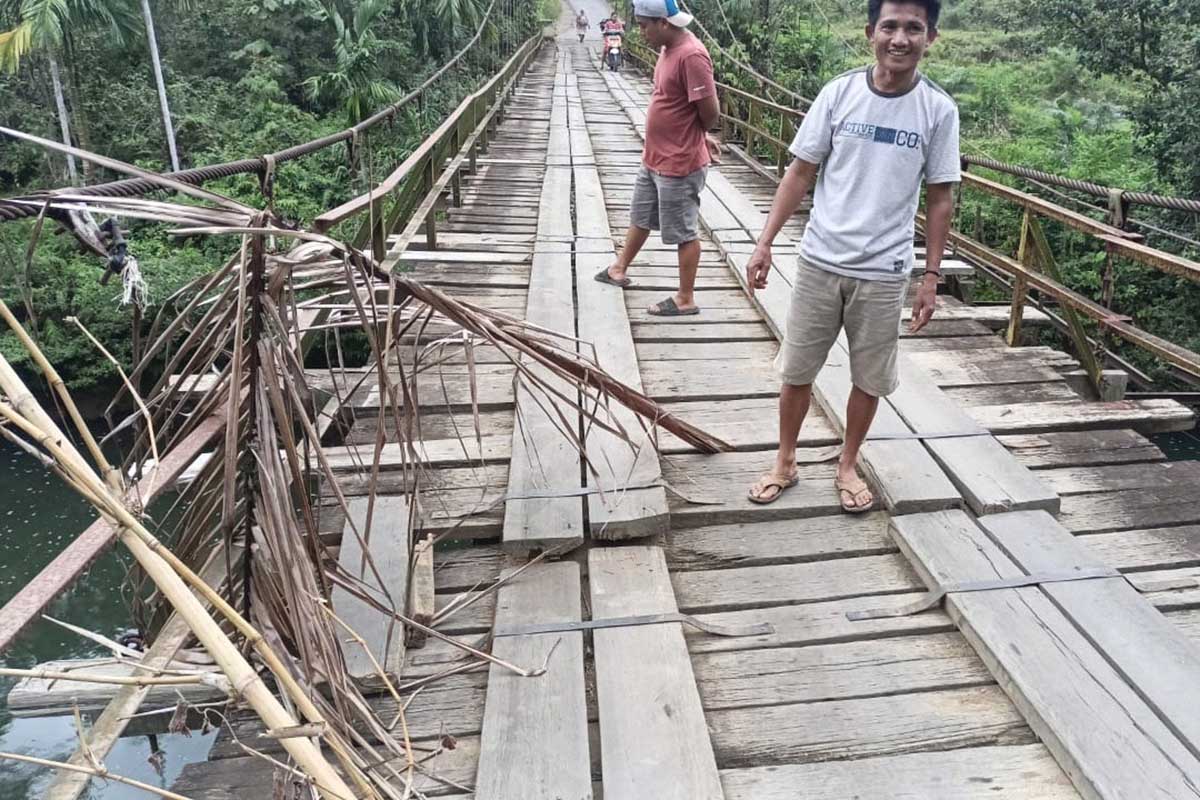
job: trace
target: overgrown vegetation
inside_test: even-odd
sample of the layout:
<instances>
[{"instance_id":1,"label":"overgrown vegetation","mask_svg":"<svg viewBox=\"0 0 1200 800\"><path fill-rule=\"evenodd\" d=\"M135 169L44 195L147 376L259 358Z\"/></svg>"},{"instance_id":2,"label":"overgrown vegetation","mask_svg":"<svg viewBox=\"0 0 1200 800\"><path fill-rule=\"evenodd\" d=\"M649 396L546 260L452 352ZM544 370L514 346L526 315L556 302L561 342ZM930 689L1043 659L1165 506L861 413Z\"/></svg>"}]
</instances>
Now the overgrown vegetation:
<instances>
[{"instance_id":1,"label":"overgrown vegetation","mask_svg":"<svg viewBox=\"0 0 1200 800\"><path fill-rule=\"evenodd\" d=\"M939 37L922 69L957 100L962 120L963 152L1117 187L1200 198L1200 70L1200 5L1190 0L944 0ZM763 73L810 99L835 75L872 60L864 35L866 0L691 0L690 7L721 44ZM1132 263L1117 261L1114 307L1144 328L1194 351L1200 351L1200 286ZM1005 202L968 190L962 199L958 227L1009 253L1017 252L1020 216ZM1102 248L1052 222L1044 226L1070 287L1100 299L1104 254ZM1131 217L1200 240L1200 218L1135 207ZM1198 257L1200 248L1137 227L1154 246ZM1121 353L1157 378L1170 382L1169 371L1135 349L1124 346ZM999 178L1101 218L1102 214L1012 178ZM1105 200L1077 195L1076 199L1104 207Z\"/></svg>"},{"instance_id":2,"label":"overgrown vegetation","mask_svg":"<svg viewBox=\"0 0 1200 800\"><path fill-rule=\"evenodd\" d=\"M945 0L940 37L924 67L956 99L963 118L964 151L1120 187L1200 197L1200 70L1200 5L1191 0ZM411 87L452 54L473 32L488 0L158 0L152 4L173 126L185 167L268 152L338 130ZM0 124L60 139L57 84L75 143L157 171L169 166L140 0L80 0L60 3L0 0L0 45ZM871 60L863 34L865 0L691 0L692 9L729 50L799 93L811 98L830 77ZM45 235L27 276L23 265L30 224L0 225L0 291L12 307L36 309L36 332L51 356L81 389L112 379L111 371L64 329L62 319L77 314L121 356L129 355L129 312L113 303L114 289L97 285L100 264L64 236ZM516 15L488 33L486 46L392 129L371 138L371 158L353 169L341 145L280 168L275 207L288 217L302 222L362 190L366 173L383 174L496 62L500 47L528 36L538 19L558 15L554 0L515 0ZM1200 352L1200 287L1134 264L1118 262L1115 306L1140 326ZM220 262L227 252L205 240L169 243L156 227L135 225L131 240L158 299ZM33 146L0 143L0 195L66 183L66 162ZM968 192L962 201L959 226L1010 253L1016 250L1019 216L1001 201ZM1096 245L1051 223L1046 229L1072 287L1100 298L1104 255ZM1135 208L1134 218L1199 239L1200 219ZM257 176L245 175L212 186L245 201L260 203ZM1196 249L1146 230L1151 244L1196 256ZM114 177L80 164L81 179L93 182ZM1167 373L1128 349L1124 352L1161 378ZM0 346L10 358L22 358L5 335Z\"/></svg>"},{"instance_id":3,"label":"overgrown vegetation","mask_svg":"<svg viewBox=\"0 0 1200 800\"><path fill-rule=\"evenodd\" d=\"M155 0L152 20L161 55L173 129L184 169L272 152L343 129L416 86L473 36L491 0ZM171 169L141 0L73 0L63 3L0 0L0 125L61 141L60 95L73 144L152 170ZM130 310L115 303L118 281L99 286L102 263L48 224L27 272L24 260L33 222L0 224L0 296L31 326L45 351L77 390L96 390L113 381L114 374L63 320L76 315L126 363L131 355ZM341 144L278 167L274 208L286 217L302 223L364 190L367 179L385 176L464 95L471 91L537 28L539 19L558 14L545 0L499 0L479 45L417 104L361 141L354 165ZM160 225L130 223L129 244L150 284L153 298L164 299L186 282L212 270L229 255L229 243L204 240L169 241ZM70 183L66 159L5 138L0 141L0 195L8 196ZM257 174L211 182L208 187L258 207L263 204ZM19 367L31 369L10 333L0 334L0 350ZM96 184L119 176L80 163L79 181Z\"/></svg>"}]
</instances>

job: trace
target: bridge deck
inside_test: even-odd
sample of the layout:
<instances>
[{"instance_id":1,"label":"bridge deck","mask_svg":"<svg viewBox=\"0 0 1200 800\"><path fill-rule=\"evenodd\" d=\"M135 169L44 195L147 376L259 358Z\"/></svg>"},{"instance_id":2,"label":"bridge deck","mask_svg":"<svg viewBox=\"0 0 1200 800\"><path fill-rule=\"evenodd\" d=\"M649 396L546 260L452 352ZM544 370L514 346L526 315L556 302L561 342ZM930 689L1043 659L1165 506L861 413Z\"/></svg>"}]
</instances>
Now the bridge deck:
<instances>
[{"instance_id":1,"label":"bridge deck","mask_svg":"<svg viewBox=\"0 0 1200 800\"><path fill-rule=\"evenodd\" d=\"M645 531L595 530L568 557L542 564L436 623L439 631L483 644L492 627L682 611L713 623L771 623L772 634L720 638L675 623L499 638L494 651L525 667L548 666L541 678L517 678L498 666L420 682L460 663L458 651L436 640L404 654L408 730L424 760L417 787L428 796L501 800L556 797L659 798L1076 798L1092 756L1062 732L1056 697L1041 695L964 607L851 623L846 612L910 602L936 574L904 527L926 517L882 509L857 518L840 514L827 449L839 442L837 416L815 406L801 436L801 483L772 506L750 505L744 492L770 460L777 433L773 332L765 313L746 296L730 266L736 237L703 238L698 317L658 320L643 309L675 287L674 252L653 238L634 268L631 290L593 286L591 275L620 245L641 144L634 122L646 88L638 79L597 73L588 50L570 39L545 47L522 82L489 151L463 185L464 207L450 209L435 255L415 248L401 257L417 276L482 304L520 316L540 307L538 297L566 287L579 331L609 325L597 351L606 366L631 345L643 389L673 412L736 445L736 452L705 457L666 434L657 463L635 466L669 485L670 532L616 544L601 539ZM1066 376L1076 362L1046 347L1006 348L998 335L995 309L966 307L945 294L940 314L923 334L901 339L907 359L1061 501L1056 520L1096 557L1153 590L1143 595L1189 638L1200 637L1200 590L1165 588L1163 580L1200 576L1200 463L1171 462L1139 432L1190 425L1181 408L1154 402L1093 403L1079 396ZM485 347L475 353L483 459L470 462L448 445L474 426L464 366L448 364L421 395L423 431L433 467L423 479L421 529L436 531L460 522L457 543L436 550L434 578L440 610L528 559L503 507L518 428L513 366ZM206 763L187 767L173 790L194 798L269 796L273 770L223 733ZM713 183L726 207L767 208L773 186L748 166L730 162ZM379 397L364 389L352 399L360 413L344 444L370 461ZM250 717L234 721L238 739L262 751L279 749ZM575 495L573 510L619 518L630 509L599 507ZM329 513L322 524L335 559L343 520ZM350 494L365 492L366 478L346 469L341 488ZM882 448L873 473L891 481ZM649 516L657 499L642 497L635 513ZM1083 764L1073 784L1061 764ZM396 703L379 694L384 719ZM618 311L594 319L611 300ZM800 218L784 231L797 240Z\"/></svg>"}]
</instances>

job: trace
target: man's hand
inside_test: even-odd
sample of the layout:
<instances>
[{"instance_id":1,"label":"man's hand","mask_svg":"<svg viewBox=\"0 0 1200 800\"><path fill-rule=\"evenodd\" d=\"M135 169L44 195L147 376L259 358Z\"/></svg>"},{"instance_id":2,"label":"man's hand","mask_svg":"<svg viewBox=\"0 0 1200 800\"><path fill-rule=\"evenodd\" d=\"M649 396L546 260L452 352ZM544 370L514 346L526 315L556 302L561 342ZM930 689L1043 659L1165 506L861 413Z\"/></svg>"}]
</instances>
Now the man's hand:
<instances>
[{"instance_id":1,"label":"man's hand","mask_svg":"<svg viewBox=\"0 0 1200 800\"><path fill-rule=\"evenodd\" d=\"M723 150L723 146L721 142L717 137L710 133L706 133L706 143L712 163L717 164L721 163L720 155Z\"/></svg>"},{"instance_id":2,"label":"man's hand","mask_svg":"<svg viewBox=\"0 0 1200 800\"><path fill-rule=\"evenodd\" d=\"M764 248L756 247L746 267L747 284L750 288L750 293L753 294L755 290L766 288L769 273L772 262L770 247Z\"/></svg>"},{"instance_id":3,"label":"man's hand","mask_svg":"<svg viewBox=\"0 0 1200 800\"><path fill-rule=\"evenodd\" d=\"M909 332L914 333L921 330L931 319L935 310L937 287L937 275L930 274L924 276L921 284L918 288L912 308Z\"/></svg>"}]
</instances>

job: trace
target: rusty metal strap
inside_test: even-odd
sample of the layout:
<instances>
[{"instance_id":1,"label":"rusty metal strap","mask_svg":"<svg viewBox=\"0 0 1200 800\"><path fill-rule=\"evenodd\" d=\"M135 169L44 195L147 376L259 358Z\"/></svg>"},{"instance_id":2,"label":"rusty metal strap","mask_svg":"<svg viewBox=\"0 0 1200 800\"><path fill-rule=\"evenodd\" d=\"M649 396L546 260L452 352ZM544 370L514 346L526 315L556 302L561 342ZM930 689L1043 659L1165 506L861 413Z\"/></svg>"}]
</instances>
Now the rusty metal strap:
<instances>
[{"instance_id":1,"label":"rusty metal strap","mask_svg":"<svg viewBox=\"0 0 1200 800\"><path fill-rule=\"evenodd\" d=\"M1036 573L1012 578L952 584L935 587L916 601L893 608L880 608L846 612L847 619L853 621L910 616L930 609L940 605L947 595L1044 585L1048 584L1110 578L1120 578L1128 581L1127 577L1118 571L1107 567L1083 569L1058 573ZM1161 591L1173 589L1194 588L1200 584L1192 578L1129 585L1140 592Z\"/></svg>"},{"instance_id":2,"label":"rusty metal strap","mask_svg":"<svg viewBox=\"0 0 1200 800\"><path fill-rule=\"evenodd\" d=\"M688 625L708 634L726 637L740 637L766 635L774 632L773 626L768 623L737 625L710 623L682 613L666 613L662 614L620 617L585 621L535 624L516 626L506 626L495 629L492 635L496 638L551 633L570 632L621 627L631 627L667 623L680 623Z\"/></svg>"}]
</instances>

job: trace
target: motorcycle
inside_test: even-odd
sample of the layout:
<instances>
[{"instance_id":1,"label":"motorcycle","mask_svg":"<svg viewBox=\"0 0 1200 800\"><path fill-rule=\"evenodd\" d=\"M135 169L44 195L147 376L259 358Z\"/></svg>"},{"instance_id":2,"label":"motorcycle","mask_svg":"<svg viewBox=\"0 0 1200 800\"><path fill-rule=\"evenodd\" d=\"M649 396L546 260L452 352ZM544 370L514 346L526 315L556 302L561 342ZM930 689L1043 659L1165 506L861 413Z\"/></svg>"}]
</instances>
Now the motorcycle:
<instances>
[{"instance_id":1,"label":"motorcycle","mask_svg":"<svg viewBox=\"0 0 1200 800\"><path fill-rule=\"evenodd\" d=\"M623 62L622 45L623 37L621 33L617 32L606 32L604 39L604 44L605 62L610 71L617 72L621 67Z\"/></svg>"}]
</instances>

